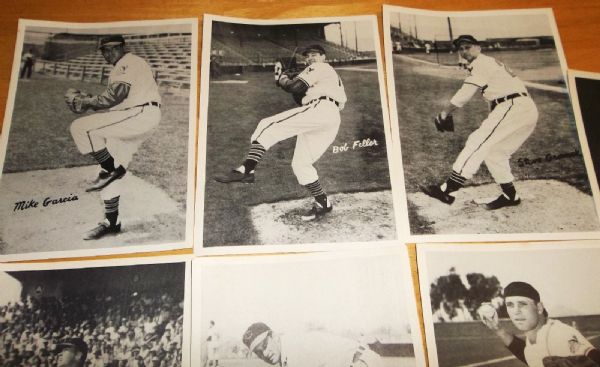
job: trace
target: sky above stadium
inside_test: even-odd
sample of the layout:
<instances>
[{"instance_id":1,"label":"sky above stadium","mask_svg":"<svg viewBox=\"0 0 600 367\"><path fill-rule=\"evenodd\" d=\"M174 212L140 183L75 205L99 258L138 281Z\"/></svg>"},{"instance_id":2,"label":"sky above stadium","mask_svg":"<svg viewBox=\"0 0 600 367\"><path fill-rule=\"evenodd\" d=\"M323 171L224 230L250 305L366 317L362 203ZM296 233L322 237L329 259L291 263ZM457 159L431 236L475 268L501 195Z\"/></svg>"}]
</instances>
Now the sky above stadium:
<instances>
[{"instance_id":1,"label":"sky above stadium","mask_svg":"<svg viewBox=\"0 0 600 367\"><path fill-rule=\"evenodd\" d=\"M514 281L524 281L533 285L540 292L541 299L551 316L566 316L600 314L600 287L597 282L600 277L600 268L597 263L600 256L600 248L574 249L567 246L560 250L544 250L534 249L532 245L526 245L519 248L503 249L496 247L494 251L483 251L481 246L462 246L463 251L451 250L427 253L427 270L430 283L439 277L448 274L450 268L454 267L457 274L461 275L464 284L468 286L465 275L469 273L481 273L487 276L496 276L503 287Z\"/></svg>"},{"instance_id":2,"label":"sky above stadium","mask_svg":"<svg viewBox=\"0 0 600 367\"><path fill-rule=\"evenodd\" d=\"M120 34L129 35L149 35L163 33L191 33L191 28L190 24L165 24L138 26L107 26L103 27L99 26L92 28L88 27L84 29L83 24L73 24L73 26L61 27L48 27L30 26L26 28L25 37L25 43L36 44L42 44L47 40L48 36L59 33L83 34L90 35Z\"/></svg>"},{"instance_id":3,"label":"sky above stadium","mask_svg":"<svg viewBox=\"0 0 600 367\"><path fill-rule=\"evenodd\" d=\"M375 50L376 43L373 37L373 23L369 21L346 21L338 23L330 24L325 27L325 37L327 41L340 45L342 45L348 48L362 52Z\"/></svg>"},{"instance_id":4,"label":"sky above stadium","mask_svg":"<svg viewBox=\"0 0 600 367\"><path fill-rule=\"evenodd\" d=\"M376 261L366 261L362 258L344 259L332 259L328 262L321 261L305 263L283 261L279 257L275 263L223 265L206 267L201 273L202 280L201 287L203 298L201 303L203 331L207 328L209 320L214 320L223 338L238 340L249 325L260 320L279 332L305 331L309 326L319 326L330 332L341 333L348 331L369 333L378 328L390 328L396 335L407 334L408 322L406 315L401 279L393 275L400 272L400 263L396 258L380 256Z\"/></svg>"},{"instance_id":5,"label":"sky above stadium","mask_svg":"<svg viewBox=\"0 0 600 367\"><path fill-rule=\"evenodd\" d=\"M549 36L553 34L549 18L544 14L498 14L496 15L488 15L466 16L462 17L450 16L450 21L454 38L462 34L472 34L476 39L499 38L515 38L541 36ZM403 32L414 36L416 31L417 38L424 40L450 40L447 16L437 16L418 14L412 14L392 12L390 18L390 25L396 28L400 26Z\"/></svg>"}]
</instances>

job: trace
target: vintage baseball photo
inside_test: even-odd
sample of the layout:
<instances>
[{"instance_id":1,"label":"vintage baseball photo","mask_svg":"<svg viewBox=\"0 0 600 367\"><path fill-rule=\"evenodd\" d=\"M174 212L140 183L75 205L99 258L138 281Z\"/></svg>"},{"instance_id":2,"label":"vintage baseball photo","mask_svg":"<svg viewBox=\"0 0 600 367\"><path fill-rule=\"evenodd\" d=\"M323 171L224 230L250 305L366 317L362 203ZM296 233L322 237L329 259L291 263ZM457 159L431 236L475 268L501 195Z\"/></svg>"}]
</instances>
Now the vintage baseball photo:
<instances>
[{"instance_id":1,"label":"vintage baseball photo","mask_svg":"<svg viewBox=\"0 0 600 367\"><path fill-rule=\"evenodd\" d=\"M600 225L588 171L593 168L584 161L584 148L579 141L566 81L566 62L551 9L535 9L470 12L437 12L387 6L383 9L392 129L399 134L403 175L399 175L405 190L403 227L411 241L422 242L489 240L509 240L597 238Z\"/></svg>"},{"instance_id":2,"label":"vintage baseball photo","mask_svg":"<svg viewBox=\"0 0 600 367\"><path fill-rule=\"evenodd\" d=\"M160 259L96 261L46 264L0 264L0 366L115 367L165 366L174 367L189 366L190 315L191 309L190 280L191 271L189 257L164 257Z\"/></svg>"},{"instance_id":3,"label":"vintage baseball photo","mask_svg":"<svg viewBox=\"0 0 600 367\"><path fill-rule=\"evenodd\" d=\"M161 250L192 247L197 81L197 18L153 21L102 23L66 23L20 20L0 151L2 174L0 182L0 259L31 259Z\"/></svg>"},{"instance_id":4,"label":"vintage baseball photo","mask_svg":"<svg viewBox=\"0 0 600 367\"><path fill-rule=\"evenodd\" d=\"M495 244L446 245L417 244L417 252L423 313L430 366L490 366L589 367L600 366L600 293L598 260L600 256L598 240L574 242Z\"/></svg>"},{"instance_id":5,"label":"vintage baseball photo","mask_svg":"<svg viewBox=\"0 0 600 367\"><path fill-rule=\"evenodd\" d=\"M391 241L398 238L389 159L391 144L376 17L370 16L284 20L251 20L204 15L204 28L201 100L201 120L207 124L199 133L199 147L196 219L196 232L204 246L197 249L204 254L244 252L298 251L297 245L314 248L328 244L368 243L374 241Z\"/></svg>"},{"instance_id":6,"label":"vintage baseball photo","mask_svg":"<svg viewBox=\"0 0 600 367\"><path fill-rule=\"evenodd\" d=\"M585 157L591 161L594 171L590 170L590 179L594 172L596 187L598 183L597 178L597 173L600 172L600 146L598 143L600 140L600 128L595 122L600 114L600 106L597 101L600 101L600 73L595 73L573 70L569 70L569 85L571 93L575 116L577 122L581 143L588 147L583 153L589 153Z\"/></svg>"},{"instance_id":7,"label":"vintage baseball photo","mask_svg":"<svg viewBox=\"0 0 600 367\"><path fill-rule=\"evenodd\" d=\"M372 248L331 253L255 256L250 257L196 258L193 262L193 296L194 312L192 325L191 360L193 366L252 367L271 366L290 367L385 367L424 366L425 362L407 251L404 246L386 247L378 246Z\"/></svg>"}]
</instances>

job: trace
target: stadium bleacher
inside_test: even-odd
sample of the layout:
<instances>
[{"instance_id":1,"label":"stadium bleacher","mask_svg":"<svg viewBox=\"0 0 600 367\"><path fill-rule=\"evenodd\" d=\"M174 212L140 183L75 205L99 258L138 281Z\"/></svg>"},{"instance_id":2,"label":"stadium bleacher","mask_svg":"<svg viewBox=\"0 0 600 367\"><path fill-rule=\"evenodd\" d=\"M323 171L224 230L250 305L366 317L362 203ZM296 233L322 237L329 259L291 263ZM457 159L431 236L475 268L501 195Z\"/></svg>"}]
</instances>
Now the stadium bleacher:
<instances>
[{"instance_id":1,"label":"stadium bleacher","mask_svg":"<svg viewBox=\"0 0 600 367\"><path fill-rule=\"evenodd\" d=\"M191 35L160 35L163 37L148 38L126 37L126 49L134 54L143 58L150 64L159 85L176 86L182 88L190 88L191 58ZM64 61L56 61L38 60L36 70L45 74L87 81L105 82L113 66L107 64L100 52L96 52Z\"/></svg>"}]
</instances>

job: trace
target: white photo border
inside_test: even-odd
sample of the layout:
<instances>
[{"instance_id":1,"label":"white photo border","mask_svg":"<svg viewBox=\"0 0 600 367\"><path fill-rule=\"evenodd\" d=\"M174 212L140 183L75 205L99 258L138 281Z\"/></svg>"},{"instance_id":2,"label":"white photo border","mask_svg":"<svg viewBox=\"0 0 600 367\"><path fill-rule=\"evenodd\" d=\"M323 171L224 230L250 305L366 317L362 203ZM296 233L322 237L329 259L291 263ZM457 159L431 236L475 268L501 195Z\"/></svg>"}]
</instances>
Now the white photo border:
<instances>
[{"instance_id":1,"label":"white photo border","mask_svg":"<svg viewBox=\"0 0 600 367\"><path fill-rule=\"evenodd\" d=\"M389 5L383 4L383 32L386 67L388 100L389 106L391 125L395 145L397 146L398 154L395 158L400 162L399 166L400 174L397 175L403 199L400 204L401 217L399 226L403 229L401 239L408 243L439 242L474 242L517 241L568 240L600 238L600 231L592 232L538 233L534 232L524 233L478 234L435 234L419 235L411 234L408 212L408 203L401 151L398 111L396 103L396 96L391 37L390 33L391 25L390 17L392 13L398 12L430 16L459 17L465 18L497 15L524 14L546 15L551 28L564 80L567 81L567 62L552 8L536 8L505 10L464 11L437 11ZM596 218L600 223L600 199L597 187L591 181L590 166L587 158L585 162L587 174L593 193L593 198L595 205ZM579 138L583 150L588 151L587 147ZM576 128L579 132L579 124Z\"/></svg>"},{"instance_id":2,"label":"white photo border","mask_svg":"<svg viewBox=\"0 0 600 367\"><path fill-rule=\"evenodd\" d=\"M398 170L394 156L398 156L392 136L393 130L390 123L388 107L386 100L386 86L384 78L383 56L381 50L377 15L366 15L316 18L281 19L253 19L229 17L209 14L205 14L203 20L203 27L200 99L200 110L199 115L200 127L198 135L198 148L196 189L195 226L194 234L198 244L194 248L195 256L238 254L264 254L285 252L290 253L313 251L326 251L352 249L362 245L372 246L378 244L384 245L396 242L401 236L400 224L399 219L402 215L399 209L401 204L400 189L397 183ZM361 242L278 244L256 245L230 245L226 244L204 247L204 215L207 145L207 133L209 94L209 65L212 37L212 23L217 21L253 25L280 25L305 24L348 21L370 21L372 25L373 43L375 49L382 116L386 141L387 160L390 174L390 187L391 187L396 240Z\"/></svg>"},{"instance_id":3,"label":"white photo border","mask_svg":"<svg viewBox=\"0 0 600 367\"><path fill-rule=\"evenodd\" d=\"M23 50L25 33L28 27L43 27L58 28L62 27L72 30L83 30L120 27L124 30L131 27L179 25L186 25L190 27L191 33L191 54L190 87L188 111L188 142L187 160L185 234L183 241L161 244L139 245L124 246L117 242L111 247L96 249L79 249L6 254L0 254L0 261L17 261L79 257L161 251L192 248L194 243L193 233L194 227L194 213L196 138L197 131L198 59L198 18L179 18L173 19L87 23L76 23L26 19L19 19L13 62L5 112L0 139L0 179L1 181L7 151L19 75L21 54Z\"/></svg>"},{"instance_id":4,"label":"white photo border","mask_svg":"<svg viewBox=\"0 0 600 367\"><path fill-rule=\"evenodd\" d=\"M192 263L192 302L194 311L192 317L192 343L203 340L202 322L203 318L202 312L202 269L206 266L217 266L221 264L233 265L254 264L301 263L308 263L314 261L321 261L325 267L328 260L359 259L366 259L383 256L396 256L402 269L399 270L402 277L401 281L408 319L407 322L410 326L415 359L415 366L425 366L425 354L417 304L407 246L403 244L398 244L366 249L349 251L324 252L292 254L272 254L256 256L232 257L196 257ZM192 365L200 364L201 351L191 354Z\"/></svg>"}]
</instances>

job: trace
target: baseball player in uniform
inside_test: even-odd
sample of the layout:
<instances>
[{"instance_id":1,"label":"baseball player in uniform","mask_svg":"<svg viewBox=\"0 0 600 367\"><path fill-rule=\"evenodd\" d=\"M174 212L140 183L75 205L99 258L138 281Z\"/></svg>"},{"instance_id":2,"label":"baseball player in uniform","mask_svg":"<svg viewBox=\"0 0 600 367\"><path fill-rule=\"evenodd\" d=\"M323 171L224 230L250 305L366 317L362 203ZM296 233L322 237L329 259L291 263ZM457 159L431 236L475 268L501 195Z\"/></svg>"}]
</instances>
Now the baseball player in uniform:
<instances>
[{"instance_id":1,"label":"baseball player in uniform","mask_svg":"<svg viewBox=\"0 0 600 367\"><path fill-rule=\"evenodd\" d=\"M504 290L504 302L510 318L513 324L519 331L524 333L524 339L511 333L500 324L497 317L489 318L481 317L484 324L496 334L516 357L531 367L565 366L580 365L591 366L595 365L600 366L600 352L576 329L557 320L550 319L537 290L529 284L524 282L512 282ZM573 357L578 358L578 362L572 363L567 360L573 361Z\"/></svg>"},{"instance_id":2,"label":"baseball player in uniform","mask_svg":"<svg viewBox=\"0 0 600 367\"><path fill-rule=\"evenodd\" d=\"M22 56L23 62L23 66L20 74L20 78L22 79L26 76L28 80L31 76L32 72L34 63L34 58L33 51L34 50L30 49Z\"/></svg>"},{"instance_id":3,"label":"baseball player in uniform","mask_svg":"<svg viewBox=\"0 0 600 367\"><path fill-rule=\"evenodd\" d=\"M91 155L101 167L101 172L86 192L99 191L105 207L105 220L85 235L84 240L98 239L106 235L120 232L121 224L118 218L119 201L127 168L139 146L159 124L161 117L160 105L161 99L153 73L148 63L143 59L125 51L125 41L121 35L112 35L101 40L99 47L106 61L114 66L110 73L106 90L99 95L83 97L82 102L84 107L105 112L85 116L74 121L70 129L75 143L80 153Z\"/></svg>"},{"instance_id":4,"label":"baseball player in uniform","mask_svg":"<svg viewBox=\"0 0 600 367\"><path fill-rule=\"evenodd\" d=\"M80 338L72 338L58 344L56 349L57 357L57 367L80 367L84 366L87 356L88 351L88 347L86 343Z\"/></svg>"},{"instance_id":5,"label":"baseball player in uniform","mask_svg":"<svg viewBox=\"0 0 600 367\"><path fill-rule=\"evenodd\" d=\"M295 334L275 334L266 324L259 322L251 325L244 334L242 340L249 350L249 355L254 353L262 360L272 365L284 367L373 367L381 365L381 357L370 349L367 345L363 345L353 340L321 332L310 332Z\"/></svg>"},{"instance_id":6,"label":"baseball player in uniform","mask_svg":"<svg viewBox=\"0 0 600 367\"><path fill-rule=\"evenodd\" d=\"M207 345L207 357L206 366L210 366L214 367L219 365L218 354L218 350L219 346L220 336L216 328L215 322L211 319L209 328L207 332L207 339L206 337Z\"/></svg>"},{"instance_id":7,"label":"baseball player in uniform","mask_svg":"<svg viewBox=\"0 0 600 367\"><path fill-rule=\"evenodd\" d=\"M461 35L453 42L461 57L467 62L466 67L468 75L462 86L450 100L446 102L437 119L445 120L456 109L464 106L476 92L480 92L490 106L490 113L477 130L470 135L463 149L454 162L451 175L441 186L435 185L422 188L426 194L447 204L452 204L456 198L451 194L460 189L478 170L483 161L496 182L500 185L502 193L498 198L486 204L486 209L493 210L508 206L518 205L521 201L514 186L509 160L512 154L524 143L534 130L538 117L538 111L522 81L517 77L502 63L482 53L479 43L472 35Z\"/></svg>"},{"instance_id":8,"label":"baseball player in uniform","mask_svg":"<svg viewBox=\"0 0 600 367\"><path fill-rule=\"evenodd\" d=\"M305 186L315 199L312 209L301 218L305 220L315 220L330 212L333 207L321 184L316 170L313 164L319 159L336 137L340 123L340 112L344 107L347 99L342 81L334 69L326 61L325 51L321 45L310 45L301 54L306 57L308 65L298 76L292 77L280 72L275 74L276 84L285 91L296 96L303 95L300 106L261 120L251 137L251 146L248 154L241 166L226 173L215 177L216 181L224 183L238 182L251 183L255 181L254 170L268 149L279 142L295 136L297 140L291 165L299 184Z\"/></svg>"}]
</instances>

